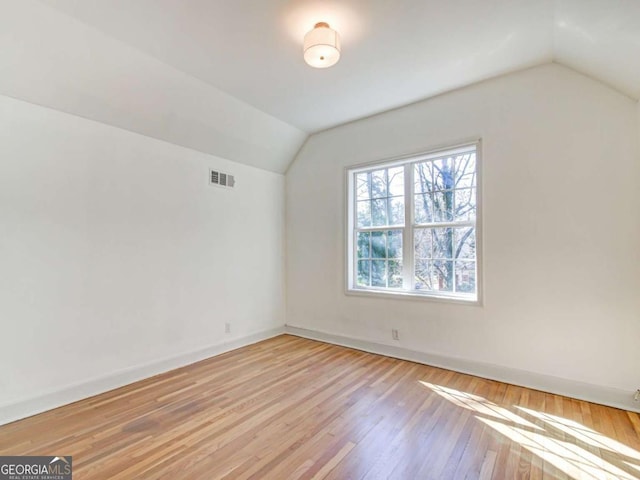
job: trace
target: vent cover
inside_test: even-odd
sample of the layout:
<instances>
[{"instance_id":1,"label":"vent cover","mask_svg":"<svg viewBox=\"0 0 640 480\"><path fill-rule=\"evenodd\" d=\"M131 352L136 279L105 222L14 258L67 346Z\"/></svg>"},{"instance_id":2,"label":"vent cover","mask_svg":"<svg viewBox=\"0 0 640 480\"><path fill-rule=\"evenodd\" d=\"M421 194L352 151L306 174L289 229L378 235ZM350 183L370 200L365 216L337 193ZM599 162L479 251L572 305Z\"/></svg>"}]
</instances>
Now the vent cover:
<instances>
[{"instance_id":1,"label":"vent cover","mask_svg":"<svg viewBox=\"0 0 640 480\"><path fill-rule=\"evenodd\" d=\"M228 174L213 170L210 170L210 183L217 186L232 188L235 184L235 179L233 175Z\"/></svg>"}]
</instances>

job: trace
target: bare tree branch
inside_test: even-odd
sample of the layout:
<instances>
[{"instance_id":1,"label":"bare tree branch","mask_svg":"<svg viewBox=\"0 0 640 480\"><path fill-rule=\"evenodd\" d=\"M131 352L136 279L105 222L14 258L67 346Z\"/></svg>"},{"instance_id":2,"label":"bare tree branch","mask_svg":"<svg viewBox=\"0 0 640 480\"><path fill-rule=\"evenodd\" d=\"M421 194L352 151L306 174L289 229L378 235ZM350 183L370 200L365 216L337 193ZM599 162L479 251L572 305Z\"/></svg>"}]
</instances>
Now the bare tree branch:
<instances>
[{"instance_id":1,"label":"bare tree branch","mask_svg":"<svg viewBox=\"0 0 640 480\"><path fill-rule=\"evenodd\" d=\"M455 254L454 259L458 258L463 247L468 237L470 236L474 229L469 227L459 242Z\"/></svg>"}]
</instances>

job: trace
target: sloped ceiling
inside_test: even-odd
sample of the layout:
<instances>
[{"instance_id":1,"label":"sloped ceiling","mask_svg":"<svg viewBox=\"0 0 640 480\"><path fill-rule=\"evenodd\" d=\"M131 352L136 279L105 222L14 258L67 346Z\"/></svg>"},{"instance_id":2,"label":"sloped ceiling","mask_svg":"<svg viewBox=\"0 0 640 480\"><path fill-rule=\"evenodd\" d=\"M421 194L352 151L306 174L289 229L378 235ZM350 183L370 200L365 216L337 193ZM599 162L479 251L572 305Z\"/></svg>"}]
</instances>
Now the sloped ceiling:
<instances>
[{"instance_id":1,"label":"sloped ceiling","mask_svg":"<svg viewBox=\"0 0 640 480\"><path fill-rule=\"evenodd\" d=\"M640 99L640 1L634 0L559 0L557 4L554 34L554 57L556 61L604 82L635 99Z\"/></svg>"},{"instance_id":2,"label":"sloped ceiling","mask_svg":"<svg viewBox=\"0 0 640 480\"><path fill-rule=\"evenodd\" d=\"M65 14L32 0L0 0L1 11L0 20L0 94L24 100L108 124L235 161L279 173L283 172L306 138L306 133L205 82L179 70L143 52L109 36Z\"/></svg>"},{"instance_id":3,"label":"sloped ceiling","mask_svg":"<svg viewBox=\"0 0 640 480\"><path fill-rule=\"evenodd\" d=\"M632 97L640 98L640 2L634 0L408 0L400 2L381 0L127 0L1 0L4 11L0 19L0 92L272 171L283 172L308 134L495 76L552 61L562 63L602 81ZM332 69L316 70L304 65L301 53L302 36L318 21L327 21L342 34L343 57Z\"/></svg>"}]
</instances>

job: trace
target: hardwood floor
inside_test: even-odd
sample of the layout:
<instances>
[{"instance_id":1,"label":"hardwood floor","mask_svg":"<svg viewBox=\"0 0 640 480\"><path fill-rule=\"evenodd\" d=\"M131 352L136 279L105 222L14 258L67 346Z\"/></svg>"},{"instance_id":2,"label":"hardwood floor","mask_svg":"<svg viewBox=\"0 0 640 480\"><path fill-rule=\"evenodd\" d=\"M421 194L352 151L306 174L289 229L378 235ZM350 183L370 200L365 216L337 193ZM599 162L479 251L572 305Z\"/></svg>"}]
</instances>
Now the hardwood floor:
<instances>
[{"instance_id":1,"label":"hardwood floor","mask_svg":"<svg viewBox=\"0 0 640 480\"><path fill-rule=\"evenodd\" d=\"M347 479L428 479L599 478L626 479L640 478L640 415L453 372L304 339L284 335L82 401L0 427L0 455L73 455L74 479L291 479L306 478Z\"/></svg>"}]
</instances>

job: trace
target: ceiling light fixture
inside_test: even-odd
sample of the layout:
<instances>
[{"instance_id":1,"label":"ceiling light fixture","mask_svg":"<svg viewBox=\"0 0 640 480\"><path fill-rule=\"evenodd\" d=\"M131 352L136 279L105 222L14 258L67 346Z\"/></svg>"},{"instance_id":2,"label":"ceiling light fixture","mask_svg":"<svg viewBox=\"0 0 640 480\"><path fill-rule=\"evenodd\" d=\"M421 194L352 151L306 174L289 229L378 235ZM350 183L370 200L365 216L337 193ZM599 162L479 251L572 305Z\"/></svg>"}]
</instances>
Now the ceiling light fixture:
<instances>
[{"instance_id":1,"label":"ceiling light fixture","mask_svg":"<svg viewBox=\"0 0 640 480\"><path fill-rule=\"evenodd\" d=\"M338 61L340 57L340 37L337 31L330 28L328 23L324 22L315 23L314 29L308 32L304 38L304 58L307 64L316 68L326 68L335 65Z\"/></svg>"}]
</instances>

